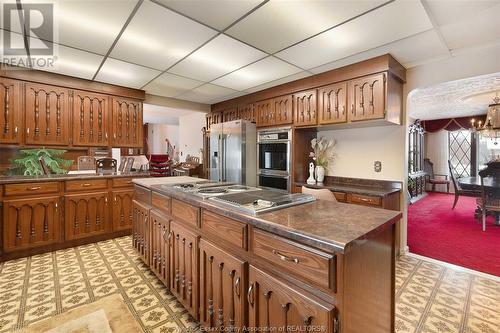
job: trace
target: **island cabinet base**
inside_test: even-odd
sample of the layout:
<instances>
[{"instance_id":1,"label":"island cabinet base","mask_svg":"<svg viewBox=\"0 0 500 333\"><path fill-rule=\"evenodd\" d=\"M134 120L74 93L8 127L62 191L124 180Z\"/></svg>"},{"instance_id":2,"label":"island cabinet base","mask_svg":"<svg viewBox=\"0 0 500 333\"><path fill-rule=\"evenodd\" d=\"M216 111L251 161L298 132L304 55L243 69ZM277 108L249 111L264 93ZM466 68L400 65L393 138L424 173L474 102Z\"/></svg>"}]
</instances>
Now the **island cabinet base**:
<instances>
[{"instance_id":1,"label":"island cabinet base","mask_svg":"<svg viewBox=\"0 0 500 333\"><path fill-rule=\"evenodd\" d=\"M156 191L136 186L134 210L133 244L143 260L200 324L206 330L235 332L244 331L308 332L345 333L394 333L394 281L395 258L394 245L395 223L388 223L337 250L304 243L279 231L263 230L247 220L226 213L217 208L164 191Z\"/></svg>"}]
</instances>

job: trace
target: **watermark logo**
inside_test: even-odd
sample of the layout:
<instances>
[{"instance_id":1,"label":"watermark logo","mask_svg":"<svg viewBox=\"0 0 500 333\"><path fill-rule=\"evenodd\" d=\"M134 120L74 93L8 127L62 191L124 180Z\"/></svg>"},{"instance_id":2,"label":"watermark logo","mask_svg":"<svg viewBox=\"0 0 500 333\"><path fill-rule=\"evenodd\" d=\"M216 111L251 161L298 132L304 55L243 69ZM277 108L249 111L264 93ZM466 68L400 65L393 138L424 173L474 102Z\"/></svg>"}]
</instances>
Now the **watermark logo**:
<instances>
[{"instance_id":1,"label":"watermark logo","mask_svg":"<svg viewBox=\"0 0 500 333\"><path fill-rule=\"evenodd\" d=\"M15 3L4 3L2 6L2 17L4 28L2 32L2 43L3 49L1 62L13 66L40 68L53 68L57 58L55 53L56 49L51 41L55 41L54 12L54 5L50 3L23 3L19 5Z\"/></svg>"}]
</instances>

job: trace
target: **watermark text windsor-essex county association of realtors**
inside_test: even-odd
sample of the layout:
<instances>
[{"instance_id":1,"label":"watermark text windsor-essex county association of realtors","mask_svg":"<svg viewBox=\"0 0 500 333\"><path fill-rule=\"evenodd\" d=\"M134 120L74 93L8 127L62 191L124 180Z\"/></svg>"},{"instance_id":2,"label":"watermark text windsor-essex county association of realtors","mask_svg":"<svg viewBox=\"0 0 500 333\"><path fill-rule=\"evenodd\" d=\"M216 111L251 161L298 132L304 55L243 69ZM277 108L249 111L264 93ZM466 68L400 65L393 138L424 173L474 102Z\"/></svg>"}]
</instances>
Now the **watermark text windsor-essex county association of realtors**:
<instances>
[{"instance_id":1,"label":"watermark text windsor-essex county association of realtors","mask_svg":"<svg viewBox=\"0 0 500 333\"><path fill-rule=\"evenodd\" d=\"M24 3L14 1L7 3L3 3L1 8L2 12L1 18L2 22L1 45L0 55L2 64L10 65L7 69L23 69L27 68L44 69L56 69L57 63L57 30L55 26L54 13L54 4L50 3Z\"/></svg>"}]
</instances>

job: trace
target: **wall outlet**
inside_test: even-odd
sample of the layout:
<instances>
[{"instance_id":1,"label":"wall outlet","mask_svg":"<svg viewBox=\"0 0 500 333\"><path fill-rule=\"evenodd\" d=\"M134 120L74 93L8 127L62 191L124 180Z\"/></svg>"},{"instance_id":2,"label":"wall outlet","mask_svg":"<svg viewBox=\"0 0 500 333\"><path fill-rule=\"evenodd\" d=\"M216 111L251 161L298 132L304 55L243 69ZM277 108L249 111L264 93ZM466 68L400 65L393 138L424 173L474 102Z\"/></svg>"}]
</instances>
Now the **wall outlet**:
<instances>
[{"instance_id":1,"label":"wall outlet","mask_svg":"<svg viewBox=\"0 0 500 333\"><path fill-rule=\"evenodd\" d=\"M374 171L377 172L381 172L382 168L382 164L381 161L375 161L374 164Z\"/></svg>"}]
</instances>

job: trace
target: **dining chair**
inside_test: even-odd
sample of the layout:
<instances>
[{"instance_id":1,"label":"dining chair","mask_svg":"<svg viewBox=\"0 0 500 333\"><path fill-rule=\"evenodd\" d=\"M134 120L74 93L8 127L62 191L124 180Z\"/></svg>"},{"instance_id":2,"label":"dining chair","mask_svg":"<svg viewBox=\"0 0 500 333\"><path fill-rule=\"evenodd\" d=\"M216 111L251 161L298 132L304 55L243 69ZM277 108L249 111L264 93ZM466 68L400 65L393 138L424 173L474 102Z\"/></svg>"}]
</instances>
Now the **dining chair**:
<instances>
[{"instance_id":1,"label":"dining chair","mask_svg":"<svg viewBox=\"0 0 500 333\"><path fill-rule=\"evenodd\" d=\"M117 170L117 160L112 158L101 158L96 161L96 173L109 173L116 172Z\"/></svg>"},{"instance_id":2,"label":"dining chair","mask_svg":"<svg viewBox=\"0 0 500 333\"><path fill-rule=\"evenodd\" d=\"M485 231L486 229L486 219L488 212L500 213L500 194L497 189L484 186L484 179L490 177L499 177L497 169L491 168L487 168L480 171L479 174L481 182L481 197L479 201L480 202L482 218L482 230Z\"/></svg>"},{"instance_id":3,"label":"dining chair","mask_svg":"<svg viewBox=\"0 0 500 333\"><path fill-rule=\"evenodd\" d=\"M337 201L333 193L328 189L315 189L302 186L302 193L306 194L310 194L318 200L323 200L337 202Z\"/></svg>"},{"instance_id":4,"label":"dining chair","mask_svg":"<svg viewBox=\"0 0 500 333\"><path fill-rule=\"evenodd\" d=\"M424 171L426 174L425 178L427 183L431 184L432 188L432 191L435 192L435 189L436 185L446 185L447 191L448 194L449 192L450 184L450 180L448 179L448 175L434 173L433 164L428 158L424 158Z\"/></svg>"},{"instance_id":5,"label":"dining chair","mask_svg":"<svg viewBox=\"0 0 500 333\"><path fill-rule=\"evenodd\" d=\"M94 157L92 156L79 156L77 160L77 167L79 171L86 170L95 170L95 166L96 162Z\"/></svg>"},{"instance_id":6,"label":"dining chair","mask_svg":"<svg viewBox=\"0 0 500 333\"><path fill-rule=\"evenodd\" d=\"M451 161L452 160L448 160L449 171L450 173L450 177L454 186L455 193L455 197L452 209L454 209L457 203L460 196L464 196L477 198L481 196L481 192L480 192L473 190L468 190L462 189L456 178Z\"/></svg>"}]
</instances>

